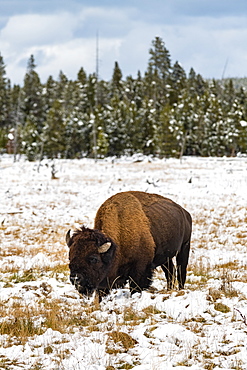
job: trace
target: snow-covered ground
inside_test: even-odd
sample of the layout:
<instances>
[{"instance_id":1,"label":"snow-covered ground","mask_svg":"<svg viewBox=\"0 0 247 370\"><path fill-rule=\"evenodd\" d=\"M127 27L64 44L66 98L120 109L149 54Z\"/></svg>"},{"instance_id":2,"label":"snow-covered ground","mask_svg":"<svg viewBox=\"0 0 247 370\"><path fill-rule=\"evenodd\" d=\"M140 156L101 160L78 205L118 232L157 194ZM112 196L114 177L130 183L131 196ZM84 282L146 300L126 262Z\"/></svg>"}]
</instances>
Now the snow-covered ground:
<instances>
[{"instance_id":1,"label":"snow-covered ground","mask_svg":"<svg viewBox=\"0 0 247 370\"><path fill-rule=\"evenodd\" d=\"M12 156L1 156L0 162L0 369L93 370L134 369L138 370L201 369L247 369L247 158L189 158L161 160L137 156L128 158L100 160L96 163L91 159L43 161L39 164L27 162L22 159L14 163ZM68 228L73 229L83 224L92 228L97 209L110 195L127 190L139 190L161 194L172 199L184 207L191 213L193 220L192 246L185 290L167 292L164 274L158 269L150 291L130 296L128 289L114 291L99 304L94 297L90 299L81 298L69 282L68 253L64 238ZM56 179L50 178L55 169Z\"/></svg>"}]
</instances>

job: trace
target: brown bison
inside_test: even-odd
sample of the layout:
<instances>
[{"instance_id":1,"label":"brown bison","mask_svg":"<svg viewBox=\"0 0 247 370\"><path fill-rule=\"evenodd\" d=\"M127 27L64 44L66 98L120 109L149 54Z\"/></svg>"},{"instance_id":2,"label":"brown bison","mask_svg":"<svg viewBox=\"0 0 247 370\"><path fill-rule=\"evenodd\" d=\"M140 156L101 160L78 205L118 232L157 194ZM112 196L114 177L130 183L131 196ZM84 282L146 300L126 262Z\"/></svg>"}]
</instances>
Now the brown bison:
<instances>
[{"instance_id":1,"label":"brown bison","mask_svg":"<svg viewBox=\"0 0 247 370\"><path fill-rule=\"evenodd\" d=\"M140 291L149 287L152 281L153 271L157 266L161 266L166 276L168 289L172 289L175 278L175 268L171 258L176 257L177 269L178 288L183 290L186 278L186 272L189 256L192 221L190 214L179 205L169 199L159 195L136 191L127 191L112 196L103 203L97 212L95 220L94 229L83 227L75 232L70 237L70 229L67 233L66 241L69 248L70 272L70 280L81 294L90 294L96 290L100 296L109 293L110 289L116 287L123 287L128 280L132 292Z\"/></svg>"}]
</instances>

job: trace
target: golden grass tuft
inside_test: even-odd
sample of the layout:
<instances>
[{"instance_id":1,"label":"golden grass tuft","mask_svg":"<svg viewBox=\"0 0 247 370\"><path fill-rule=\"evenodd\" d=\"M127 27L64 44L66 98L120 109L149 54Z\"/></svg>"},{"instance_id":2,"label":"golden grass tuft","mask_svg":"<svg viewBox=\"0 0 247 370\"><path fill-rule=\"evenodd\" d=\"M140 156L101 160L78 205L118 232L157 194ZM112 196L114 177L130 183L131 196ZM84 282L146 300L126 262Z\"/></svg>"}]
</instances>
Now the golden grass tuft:
<instances>
[{"instance_id":1,"label":"golden grass tuft","mask_svg":"<svg viewBox=\"0 0 247 370\"><path fill-rule=\"evenodd\" d=\"M106 352L109 354L125 353L126 352L130 349L134 347L138 342L134 339L128 334L124 332L120 331L113 331L109 333L108 332L108 337L106 345Z\"/></svg>"},{"instance_id":2,"label":"golden grass tuft","mask_svg":"<svg viewBox=\"0 0 247 370\"><path fill-rule=\"evenodd\" d=\"M218 311L223 313L227 313L231 311L229 307L226 305L220 302L214 304L214 309Z\"/></svg>"},{"instance_id":3,"label":"golden grass tuft","mask_svg":"<svg viewBox=\"0 0 247 370\"><path fill-rule=\"evenodd\" d=\"M124 322L125 322L132 325L137 325L140 323L145 321L145 314L142 312L138 312L131 307L125 307L123 311L123 318Z\"/></svg>"},{"instance_id":4,"label":"golden grass tuft","mask_svg":"<svg viewBox=\"0 0 247 370\"><path fill-rule=\"evenodd\" d=\"M1 320L0 325L0 335L8 335L8 341L7 345L13 344L25 344L29 338L35 335L39 335L43 333L44 329L40 325L35 323L35 318L39 317L39 312L33 308L16 306L12 308L9 313L10 315L9 317L7 316ZM3 308L2 313L3 315Z\"/></svg>"},{"instance_id":5,"label":"golden grass tuft","mask_svg":"<svg viewBox=\"0 0 247 370\"><path fill-rule=\"evenodd\" d=\"M82 321L80 315L72 310L72 307L68 306L64 306L64 301L57 299L50 300L46 298L42 298L33 305L23 306L21 300L14 300L12 306L8 306L8 302L1 302L0 307L0 314L2 318L0 322L0 336L5 334L9 337L5 344L7 346L14 344L24 344L35 335L40 335L45 332L49 328L58 331L61 333L66 333L76 326L82 326ZM89 326L92 326L92 322L88 322Z\"/></svg>"},{"instance_id":6,"label":"golden grass tuft","mask_svg":"<svg viewBox=\"0 0 247 370\"><path fill-rule=\"evenodd\" d=\"M209 291L208 299L214 302L215 302L222 297L222 291L218 290L219 289L210 288Z\"/></svg>"},{"instance_id":7,"label":"golden grass tuft","mask_svg":"<svg viewBox=\"0 0 247 370\"><path fill-rule=\"evenodd\" d=\"M216 268L221 269L233 270L237 270L239 267L239 261L235 261L237 260L233 261L230 261L222 264L216 265Z\"/></svg>"}]
</instances>

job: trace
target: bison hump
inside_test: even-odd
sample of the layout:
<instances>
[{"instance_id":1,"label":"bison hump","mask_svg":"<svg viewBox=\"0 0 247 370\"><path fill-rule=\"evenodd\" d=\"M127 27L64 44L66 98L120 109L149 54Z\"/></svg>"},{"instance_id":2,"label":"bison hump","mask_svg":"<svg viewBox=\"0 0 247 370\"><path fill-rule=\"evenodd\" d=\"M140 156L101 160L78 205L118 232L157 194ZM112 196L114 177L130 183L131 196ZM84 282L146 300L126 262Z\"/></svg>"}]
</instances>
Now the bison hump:
<instances>
[{"instance_id":1,"label":"bison hump","mask_svg":"<svg viewBox=\"0 0 247 370\"><path fill-rule=\"evenodd\" d=\"M140 200L131 193L133 192L122 192L124 193L119 193L106 200L101 206L96 214L95 223L95 228L100 230L114 241L121 249L122 254L129 258L133 258L136 253L147 249L148 258L152 259L154 254L155 245L150 228L150 222L144 211Z\"/></svg>"}]
</instances>

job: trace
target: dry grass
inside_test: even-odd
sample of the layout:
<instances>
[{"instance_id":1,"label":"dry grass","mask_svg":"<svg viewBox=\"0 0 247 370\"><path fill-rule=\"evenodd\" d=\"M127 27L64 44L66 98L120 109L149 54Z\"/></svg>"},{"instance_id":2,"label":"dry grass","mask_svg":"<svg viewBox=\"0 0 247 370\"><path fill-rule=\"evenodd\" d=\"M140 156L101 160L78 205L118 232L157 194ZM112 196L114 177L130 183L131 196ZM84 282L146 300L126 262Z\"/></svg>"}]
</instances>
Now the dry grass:
<instances>
[{"instance_id":1,"label":"dry grass","mask_svg":"<svg viewBox=\"0 0 247 370\"><path fill-rule=\"evenodd\" d=\"M123 321L129 325L139 325L140 323L145 321L145 318L146 316L144 312L138 312L131 307L126 306L125 308L124 306L122 313L120 311L119 313L123 315Z\"/></svg>"},{"instance_id":2,"label":"dry grass","mask_svg":"<svg viewBox=\"0 0 247 370\"><path fill-rule=\"evenodd\" d=\"M134 339L128 334L124 332L120 331L113 331L109 333L108 332L108 337L106 345L106 353L115 355L118 353L124 353L135 346L138 342Z\"/></svg>"},{"instance_id":3,"label":"dry grass","mask_svg":"<svg viewBox=\"0 0 247 370\"><path fill-rule=\"evenodd\" d=\"M24 364L17 360L10 360L8 357L4 356L0 356L0 369L4 369L9 370L15 368L20 368L24 367ZM38 370L38 368L36 369L32 369L34 370Z\"/></svg>"},{"instance_id":4,"label":"dry grass","mask_svg":"<svg viewBox=\"0 0 247 370\"><path fill-rule=\"evenodd\" d=\"M45 330L39 326L35 324L35 318L40 317L40 309L35 309L31 307L24 307L16 305L14 306L6 312L6 308L1 306L1 313L2 319L0 323L0 335L7 335L8 339L3 345L8 346L15 344L25 344L29 338L37 334L38 335L42 334Z\"/></svg>"},{"instance_id":5,"label":"dry grass","mask_svg":"<svg viewBox=\"0 0 247 370\"><path fill-rule=\"evenodd\" d=\"M98 309L97 305L86 306L84 311L82 306L81 308L88 319L86 322L80 312L73 311L73 306L64 305L64 300L43 298L38 300L34 305L24 306L22 300L13 297L12 305L7 302L1 302L0 307L0 315L2 318L0 322L0 335L6 334L9 339L5 342L5 346L9 346L13 344L24 344L35 335L39 335L45 332L49 328L64 333L70 332L73 328L73 327L86 325L90 331L93 331L93 327L95 327L95 320L89 317L91 313ZM49 290L49 286L43 286L44 292Z\"/></svg>"},{"instance_id":6,"label":"dry grass","mask_svg":"<svg viewBox=\"0 0 247 370\"><path fill-rule=\"evenodd\" d=\"M53 277L61 281L67 281L68 279L69 271L68 264L57 264L54 266L49 266L32 268L27 270L21 270L17 267L10 264L2 266L0 270L0 274L2 274L2 281L5 282L5 287L9 287L13 284L29 282L33 281L37 281L45 277Z\"/></svg>"},{"instance_id":7,"label":"dry grass","mask_svg":"<svg viewBox=\"0 0 247 370\"><path fill-rule=\"evenodd\" d=\"M0 335L6 334L9 340L5 340L4 346L7 347L14 344L20 344L24 345L28 340L36 335L41 335L49 328L50 328L61 333L67 333L73 331L73 327L81 327L86 326L89 332L100 330L96 327L98 323L95 319L91 318L89 312L93 312L94 308L86 309L84 312L88 318L87 320L81 316L81 313L73 312L73 307L65 307L63 302L59 300L48 300L45 298L38 301L36 305L32 306L22 306L16 302L12 307L8 307L5 305L0 305L0 314L2 318L0 325Z\"/></svg>"},{"instance_id":8,"label":"dry grass","mask_svg":"<svg viewBox=\"0 0 247 370\"><path fill-rule=\"evenodd\" d=\"M214 309L217 311L219 311L223 313L227 313L231 311L229 307L226 305L220 302L214 304Z\"/></svg>"}]
</instances>

